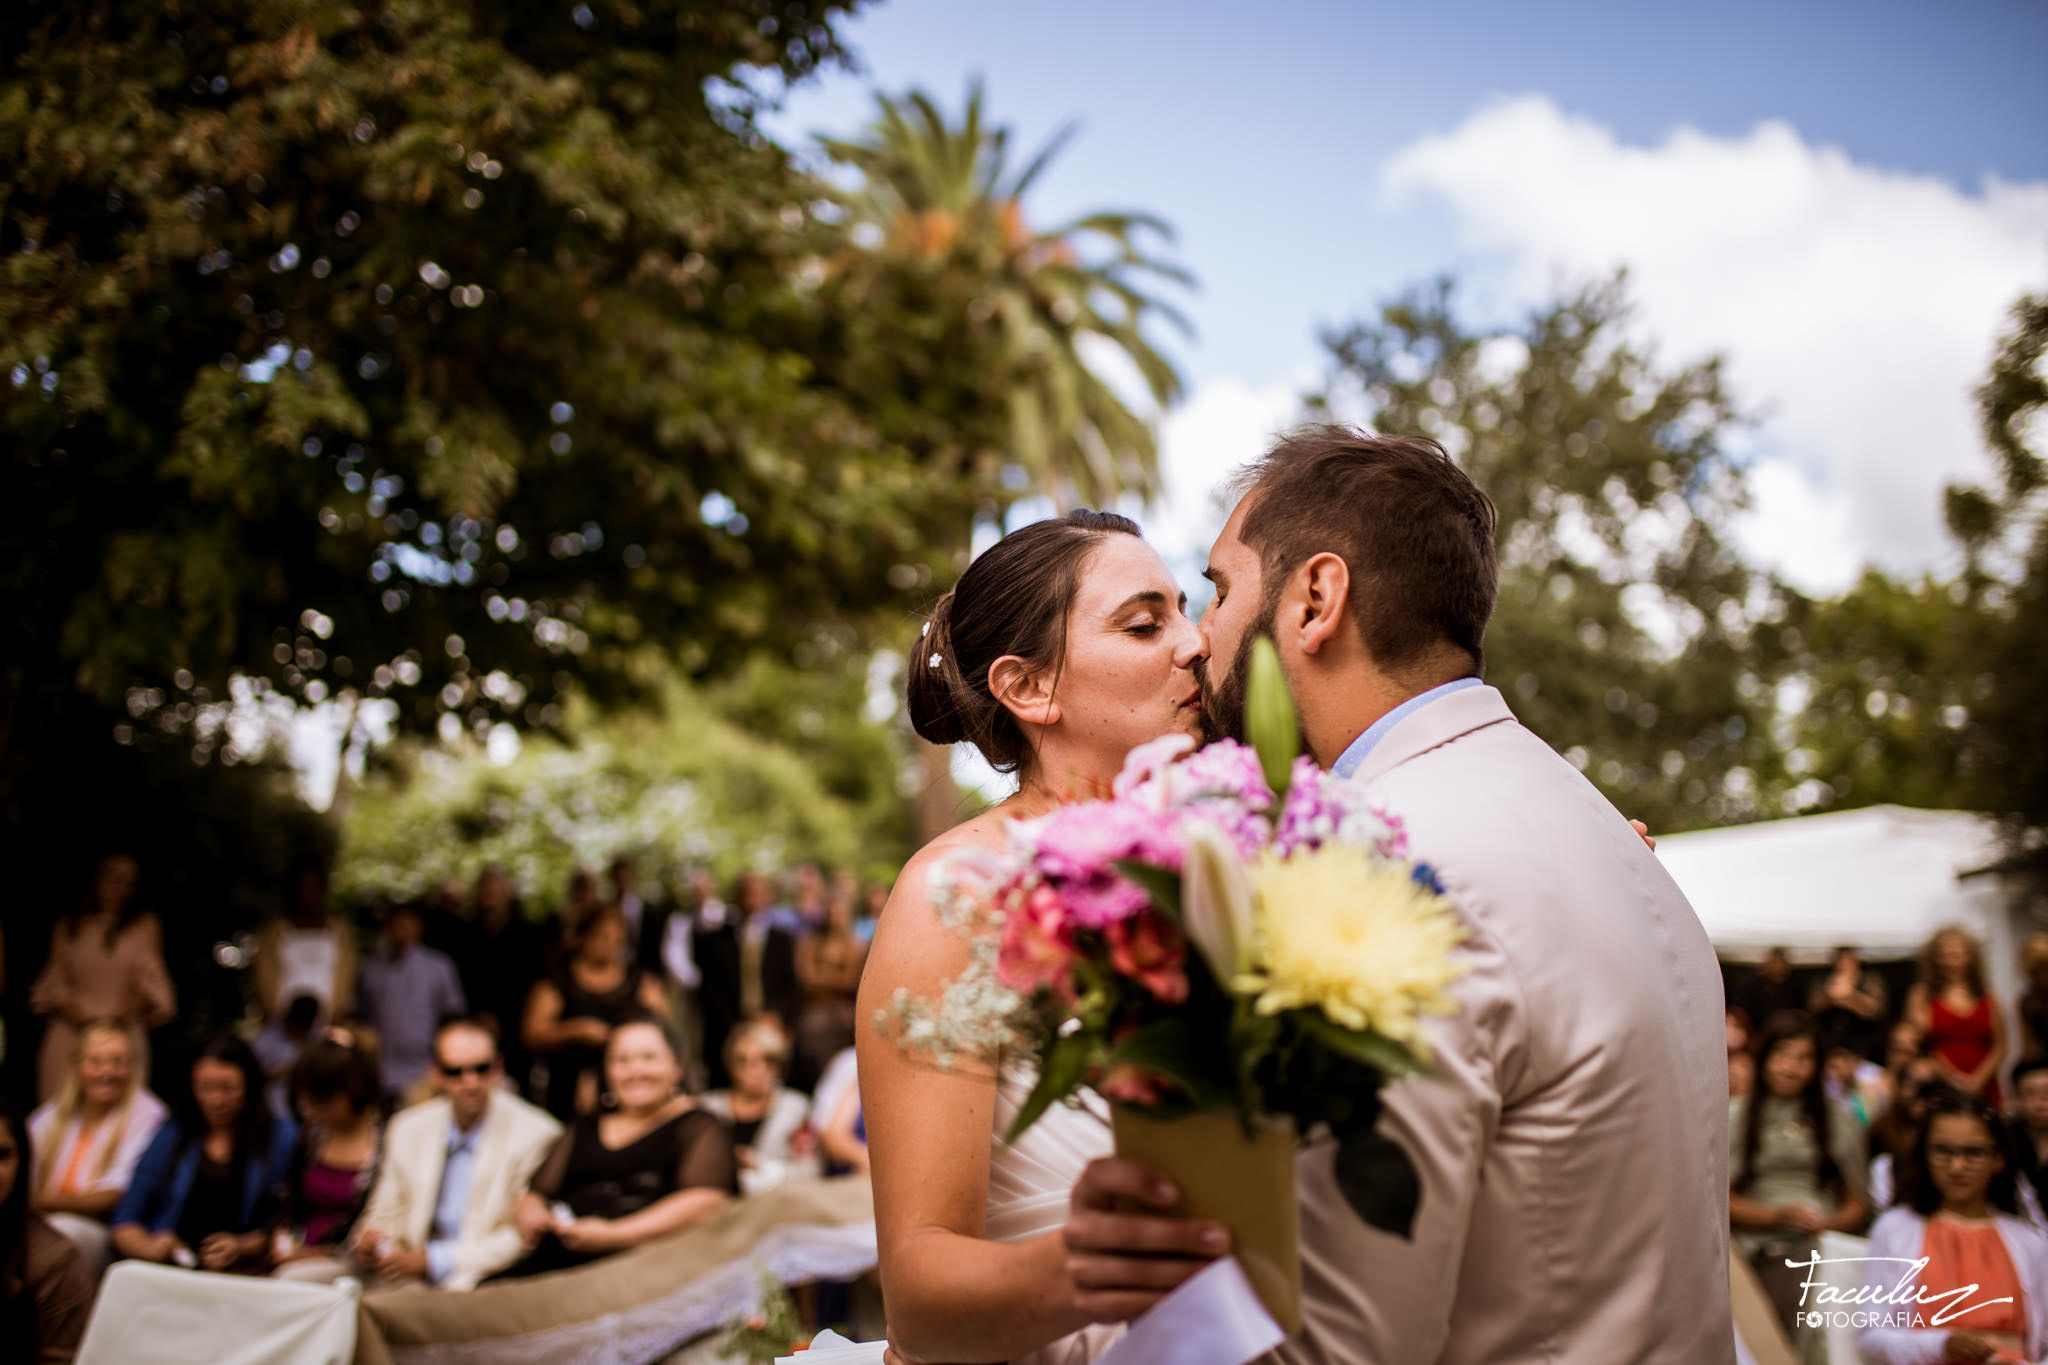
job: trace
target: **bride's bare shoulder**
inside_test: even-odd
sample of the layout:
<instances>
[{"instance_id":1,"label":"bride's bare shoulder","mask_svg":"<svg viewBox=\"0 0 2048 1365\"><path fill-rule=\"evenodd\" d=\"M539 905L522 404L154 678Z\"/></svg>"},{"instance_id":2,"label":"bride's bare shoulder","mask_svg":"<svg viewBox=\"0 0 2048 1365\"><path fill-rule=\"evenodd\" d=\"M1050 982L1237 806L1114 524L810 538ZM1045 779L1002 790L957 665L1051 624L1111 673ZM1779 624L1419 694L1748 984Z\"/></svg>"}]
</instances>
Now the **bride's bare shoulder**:
<instances>
[{"instance_id":1,"label":"bride's bare shoulder","mask_svg":"<svg viewBox=\"0 0 2048 1365\"><path fill-rule=\"evenodd\" d=\"M930 875L947 857L972 850L994 851L1004 844L1006 817L994 809L962 823L926 844L902 867L879 923L870 962L895 963L916 972L914 964L936 956L951 967L966 957L966 943L957 930L942 923L930 894Z\"/></svg>"}]
</instances>

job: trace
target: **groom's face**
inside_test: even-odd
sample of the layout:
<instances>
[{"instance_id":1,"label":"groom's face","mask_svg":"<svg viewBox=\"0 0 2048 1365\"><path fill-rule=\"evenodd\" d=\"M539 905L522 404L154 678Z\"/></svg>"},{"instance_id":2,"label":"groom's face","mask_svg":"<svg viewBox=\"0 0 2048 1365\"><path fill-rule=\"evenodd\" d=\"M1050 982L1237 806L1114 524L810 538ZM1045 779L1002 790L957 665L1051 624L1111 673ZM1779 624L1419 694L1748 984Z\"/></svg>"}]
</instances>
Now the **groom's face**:
<instances>
[{"instance_id":1,"label":"groom's face","mask_svg":"<svg viewBox=\"0 0 2048 1365\"><path fill-rule=\"evenodd\" d=\"M1210 738L1244 739L1245 682L1252 645L1258 637L1271 631L1278 604L1264 592L1260 556L1239 538L1247 502L1241 500L1213 545L1204 574L1215 586L1215 597L1199 623L1205 652L1194 668L1203 692L1203 714Z\"/></svg>"}]
</instances>

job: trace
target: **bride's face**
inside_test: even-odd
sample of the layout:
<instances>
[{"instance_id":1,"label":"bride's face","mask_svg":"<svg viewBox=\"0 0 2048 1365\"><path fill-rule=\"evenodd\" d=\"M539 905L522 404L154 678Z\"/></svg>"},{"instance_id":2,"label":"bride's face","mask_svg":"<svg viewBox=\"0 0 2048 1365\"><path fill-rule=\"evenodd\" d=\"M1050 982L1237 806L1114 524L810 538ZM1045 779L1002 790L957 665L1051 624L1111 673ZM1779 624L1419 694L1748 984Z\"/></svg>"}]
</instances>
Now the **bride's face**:
<instances>
[{"instance_id":1,"label":"bride's face","mask_svg":"<svg viewBox=\"0 0 2048 1365\"><path fill-rule=\"evenodd\" d=\"M1106 535L1083 567L1067 622L1067 648L1056 691L1061 727L1072 745L1103 756L1112 770L1132 748L1170 732L1200 733L1200 688L1191 670L1202 649L1199 631L1185 614L1185 597L1158 554L1137 535Z\"/></svg>"}]
</instances>

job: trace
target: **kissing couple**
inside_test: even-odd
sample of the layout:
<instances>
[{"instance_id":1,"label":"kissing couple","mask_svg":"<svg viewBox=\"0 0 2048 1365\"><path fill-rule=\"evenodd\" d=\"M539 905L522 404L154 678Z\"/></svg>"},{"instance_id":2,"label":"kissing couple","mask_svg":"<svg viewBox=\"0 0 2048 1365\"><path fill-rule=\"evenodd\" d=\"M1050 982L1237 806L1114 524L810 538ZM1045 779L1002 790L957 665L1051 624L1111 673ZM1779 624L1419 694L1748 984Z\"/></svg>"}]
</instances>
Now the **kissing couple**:
<instances>
[{"instance_id":1,"label":"kissing couple","mask_svg":"<svg viewBox=\"0 0 2048 1365\"><path fill-rule=\"evenodd\" d=\"M1467 934L1456 1011L1426 1029L1438 1075L1389 1085L1379 1128L1414 1161L1423 1196L1408 1240L1367 1226L1337 1188L1334 1138L1312 1134L1297 1153L1303 1325L1274 1352L1285 1365L1663 1361L1727 1365L1736 1358L1729 1304L1723 992L1715 955L1692 909L1629 822L1482 683L1484 634L1497 597L1493 504L1435 442L1322 426L1288 435L1238 476L1238 500L1208 557L1215 598L1197 625L1165 564L1126 517L1084 510L1021 528L981 555L935 608L909 670L908 704L917 733L935 743L967 742L1020 782L1014 797L937 838L906 865L881 920L862 986L858 1062L893 1360L934 1365L1082 1365L1104 1353L1132 1320L1229 1247L1227 1229L1166 1214L1175 1199L1145 1167L1114 1157L1106 1113L1056 1107L1011 1146L999 1144L1033 1080L1014 1065L937 1069L910 1056L874 1021L899 990L933 998L967 966L970 945L939 917L927 886L935 861L956 850L1002 847L1007 822L1043 816L1074 795L1106 792L1132 748L1170 732L1242 738L1250 646L1270 635L1297 703L1305 752L1404 823L1414 856L1435 868Z\"/></svg>"}]
</instances>

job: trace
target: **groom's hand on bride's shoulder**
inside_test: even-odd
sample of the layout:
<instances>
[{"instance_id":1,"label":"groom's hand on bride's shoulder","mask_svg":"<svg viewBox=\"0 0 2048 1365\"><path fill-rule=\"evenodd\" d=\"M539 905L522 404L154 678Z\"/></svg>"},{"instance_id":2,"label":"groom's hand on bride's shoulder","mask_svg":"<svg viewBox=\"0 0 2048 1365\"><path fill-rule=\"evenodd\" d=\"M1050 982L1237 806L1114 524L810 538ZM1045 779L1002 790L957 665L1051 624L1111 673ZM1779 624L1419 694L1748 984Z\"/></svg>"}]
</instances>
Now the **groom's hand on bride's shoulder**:
<instances>
[{"instance_id":1,"label":"groom's hand on bride's shoulder","mask_svg":"<svg viewBox=\"0 0 2048 1365\"><path fill-rule=\"evenodd\" d=\"M1077 1308L1095 1322L1125 1321L1142 1313L1229 1248L1229 1232L1219 1224L1173 1215L1180 1194L1168 1181L1138 1162L1112 1157L1092 1161L1076 1185L1063 1233L1068 1274L1075 1287Z\"/></svg>"}]
</instances>

